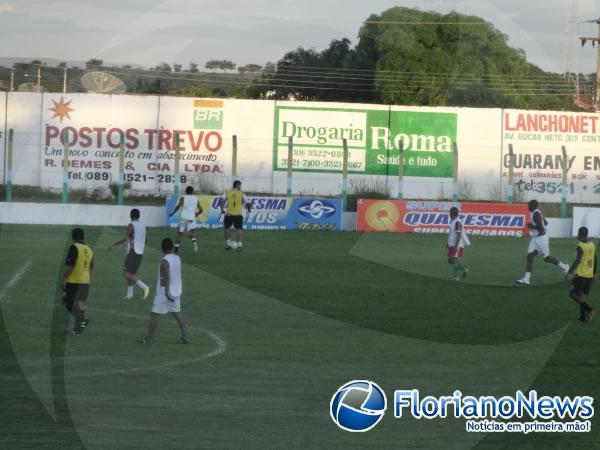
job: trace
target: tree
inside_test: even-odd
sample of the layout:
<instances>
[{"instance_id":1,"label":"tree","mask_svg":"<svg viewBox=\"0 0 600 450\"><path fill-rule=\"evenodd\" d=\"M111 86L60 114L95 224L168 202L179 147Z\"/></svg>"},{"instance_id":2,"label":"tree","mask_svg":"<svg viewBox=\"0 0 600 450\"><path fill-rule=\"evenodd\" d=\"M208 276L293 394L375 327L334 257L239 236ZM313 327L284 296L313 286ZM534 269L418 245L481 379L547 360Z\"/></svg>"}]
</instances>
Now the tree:
<instances>
[{"instance_id":1,"label":"tree","mask_svg":"<svg viewBox=\"0 0 600 450\"><path fill-rule=\"evenodd\" d=\"M180 64L173 64L173 70L176 74L177 73L181 72L182 68L182 65Z\"/></svg>"},{"instance_id":2,"label":"tree","mask_svg":"<svg viewBox=\"0 0 600 450\"><path fill-rule=\"evenodd\" d=\"M255 98L264 98L310 100L358 102L375 102L378 97L373 80L375 76L357 75L352 71L357 59L349 39L343 38L339 40L332 40L328 48L320 52L315 49L305 49L301 47L293 51L286 53L282 59L278 61L276 71L271 63L266 64L260 80L254 84L255 88L247 91Z\"/></svg>"},{"instance_id":3,"label":"tree","mask_svg":"<svg viewBox=\"0 0 600 450\"><path fill-rule=\"evenodd\" d=\"M214 70L222 67L221 62L222 61L216 60L210 60L206 62L205 67L206 69L210 70Z\"/></svg>"},{"instance_id":4,"label":"tree","mask_svg":"<svg viewBox=\"0 0 600 450\"><path fill-rule=\"evenodd\" d=\"M264 71L270 73L275 72L276 70L276 65L272 62L267 62L264 67Z\"/></svg>"},{"instance_id":5,"label":"tree","mask_svg":"<svg viewBox=\"0 0 600 450\"><path fill-rule=\"evenodd\" d=\"M199 72L198 68L198 64L196 63L191 62L189 65L189 72L193 73L197 73Z\"/></svg>"},{"instance_id":6,"label":"tree","mask_svg":"<svg viewBox=\"0 0 600 450\"><path fill-rule=\"evenodd\" d=\"M238 66L238 72L243 75L244 74L248 72L249 72L249 70L247 66Z\"/></svg>"},{"instance_id":7,"label":"tree","mask_svg":"<svg viewBox=\"0 0 600 450\"><path fill-rule=\"evenodd\" d=\"M60 68L65 68L67 67L67 63L65 62L60 62L57 67Z\"/></svg>"},{"instance_id":8,"label":"tree","mask_svg":"<svg viewBox=\"0 0 600 450\"><path fill-rule=\"evenodd\" d=\"M156 66L155 70L161 72L171 72L172 70L171 66L167 63L163 62Z\"/></svg>"},{"instance_id":9,"label":"tree","mask_svg":"<svg viewBox=\"0 0 600 450\"><path fill-rule=\"evenodd\" d=\"M86 68L88 70L96 69L102 67L104 62L100 59L93 58L85 62Z\"/></svg>"},{"instance_id":10,"label":"tree","mask_svg":"<svg viewBox=\"0 0 600 450\"><path fill-rule=\"evenodd\" d=\"M262 66L261 65L253 64L248 64L246 67L248 72L253 73L259 72L262 68Z\"/></svg>"},{"instance_id":11,"label":"tree","mask_svg":"<svg viewBox=\"0 0 600 450\"><path fill-rule=\"evenodd\" d=\"M507 43L508 37L480 18L451 12L447 15L396 6L382 13L375 40L377 51L377 68L376 85L385 103L397 104L516 107L525 108L556 104L556 96L539 88L547 86L544 73L527 62L524 51L509 47ZM466 22L471 25L465 27L457 24Z\"/></svg>"},{"instance_id":12,"label":"tree","mask_svg":"<svg viewBox=\"0 0 600 450\"><path fill-rule=\"evenodd\" d=\"M220 68L224 71L231 70L235 70L236 68L236 64L229 60L223 60L221 61L220 62Z\"/></svg>"}]
</instances>

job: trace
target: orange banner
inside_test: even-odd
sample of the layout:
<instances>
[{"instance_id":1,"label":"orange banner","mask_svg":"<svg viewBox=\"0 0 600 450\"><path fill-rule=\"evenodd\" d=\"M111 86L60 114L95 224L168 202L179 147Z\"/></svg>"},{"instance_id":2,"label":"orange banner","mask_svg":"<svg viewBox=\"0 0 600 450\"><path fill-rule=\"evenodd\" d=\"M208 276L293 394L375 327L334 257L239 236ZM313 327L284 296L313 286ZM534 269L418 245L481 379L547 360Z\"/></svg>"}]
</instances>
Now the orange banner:
<instances>
[{"instance_id":1,"label":"orange banner","mask_svg":"<svg viewBox=\"0 0 600 450\"><path fill-rule=\"evenodd\" d=\"M370 200L358 200L357 230L363 232L392 232L401 233L440 234L447 233L450 221L449 216L449 211L452 206L457 206L468 235L497 236L511 236L515 237L528 236L530 232L526 226L529 221L530 212L525 204L474 203L468 202L460 203L432 201L371 200Z\"/></svg>"}]
</instances>

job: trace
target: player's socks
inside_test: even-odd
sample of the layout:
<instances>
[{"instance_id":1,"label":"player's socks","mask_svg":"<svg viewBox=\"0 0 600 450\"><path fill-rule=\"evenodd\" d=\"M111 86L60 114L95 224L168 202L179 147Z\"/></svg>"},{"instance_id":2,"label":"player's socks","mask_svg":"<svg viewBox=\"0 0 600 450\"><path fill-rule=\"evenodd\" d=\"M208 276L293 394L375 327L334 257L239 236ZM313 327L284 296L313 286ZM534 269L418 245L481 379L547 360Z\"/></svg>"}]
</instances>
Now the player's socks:
<instances>
[{"instance_id":1,"label":"player's socks","mask_svg":"<svg viewBox=\"0 0 600 450\"><path fill-rule=\"evenodd\" d=\"M130 285L128 285L127 289L127 293L125 297L123 298L127 300L133 298L134 292L134 286Z\"/></svg>"},{"instance_id":2,"label":"player's socks","mask_svg":"<svg viewBox=\"0 0 600 450\"><path fill-rule=\"evenodd\" d=\"M559 262L558 267L566 274L568 273L570 266L568 264L561 262Z\"/></svg>"},{"instance_id":3,"label":"player's socks","mask_svg":"<svg viewBox=\"0 0 600 450\"><path fill-rule=\"evenodd\" d=\"M174 250L175 253L178 253L179 251L180 245L179 243L175 243Z\"/></svg>"},{"instance_id":4,"label":"player's socks","mask_svg":"<svg viewBox=\"0 0 600 450\"><path fill-rule=\"evenodd\" d=\"M148 288L148 287L142 280L138 280L136 283L136 284L140 289L144 290Z\"/></svg>"},{"instance_id":5,"label":"player's socks","mask_svg":"<svg viewBox=\"0 0 600 450\"><path fill-rule=\"evenodd\" d=\"M84 323L85 318L84 313L82 310L78 309L74 312L75 321L74 319L74 330L73 330L76 334L80 334L85 326L85 324L82 328L82 324Z\"/></svg>"},{"instance_id":6,"label":"player's socks","mask_svg":"<svg viewBox=\"0 0 600 450\"><path fill-rule=\"evenodd\" d=\"M531 274L530 272L526 272L523 278L516 281L520 284L529 285L530 284L530 280Z\"/></svg>"},{"instance_id":7,"label":"player's socks","mask_svg":"<svg viewBox=\"0 0 600 450\"><path fill-rule=\"evenodd\" d=\"M194 237L192 240L192 241L194 252L197 252L198 250L197 241Z\"/></svg>"},{"instance_id":8,"label":"player's socks","mask_svg":"<svg viewBox=\"0 0 600 450\"><path fill-rule=\"evenodd\" d=\"M231 245L232 241L231 240L227 240L226 243L226 248L227 250L231 249Z\"/></svg>"}]
</instances>

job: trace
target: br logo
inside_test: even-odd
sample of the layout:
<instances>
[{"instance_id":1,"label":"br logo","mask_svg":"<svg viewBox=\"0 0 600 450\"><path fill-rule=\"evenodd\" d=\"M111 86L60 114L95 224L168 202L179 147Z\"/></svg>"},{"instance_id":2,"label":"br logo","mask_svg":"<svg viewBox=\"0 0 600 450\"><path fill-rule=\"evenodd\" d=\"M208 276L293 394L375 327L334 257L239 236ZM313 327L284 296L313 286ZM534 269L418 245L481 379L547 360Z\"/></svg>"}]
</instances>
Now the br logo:
<instances>
[{"instance_id":1,"label":"br logo","mask_svg":"<svg viewBox=\"0 0 600 450\"><path fill-rule=\"evenodd\" d=\"M332 419L341 429L351 432L365 432L370 430L376 426L385 414L387 403L386 397L384 391L374 382L362 380L355 380L339 388L332 398L330 404L330 414Z\"/></svg>"}]
</instances>

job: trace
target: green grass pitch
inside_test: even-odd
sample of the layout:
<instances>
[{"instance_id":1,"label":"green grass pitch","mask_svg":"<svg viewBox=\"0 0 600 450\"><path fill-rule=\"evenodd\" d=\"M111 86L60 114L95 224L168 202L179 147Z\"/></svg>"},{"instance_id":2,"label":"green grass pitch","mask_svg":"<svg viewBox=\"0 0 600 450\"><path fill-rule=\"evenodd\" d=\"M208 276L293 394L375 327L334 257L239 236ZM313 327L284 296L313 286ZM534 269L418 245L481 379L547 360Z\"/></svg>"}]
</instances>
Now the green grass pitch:
<instances>
[{"instance_id":1,"label":"green grass pitch","mask_svg":"<svg viewBox=\"0 0 600 450\"><path fill-rule=\"evenodd\" d=\"M523 274L527 239L474 239L463 260L472 269L465 283L452 281L443 236L429 236L343 233L249 232L243 253L225 252L220 231L199 231L199 254L193 254L189 241L184 241L182 251L184 287L183 312L191 324L189 346L177 344L178 330L172 317L163 317L155 342L149 346L137 342L146 332L150 303L142 301L139 289L133 301L122 300L126 286L121 274L124 248L107 253L106 246L121 235L123 228L86 228L86 241L95 249L96 267L89 303L90 327L80 336L64 335L69 318L59 302L57 285L69 239L69 227L3 225L0 230L0 448L264 448L413 448L430 449L599 448L598 420L593 421L591 434L467 434L464 420L395 420L390 407L392 390L417 388L427 395L450 395L458 388L467 395L513 395L516 390L536 389L544 395L600 395L600 319L588 324L577 322L578 309L567 296L568 285L557 268L536 259L532 287L519 287L513 282ZM354 434L338 430L329 417L329 400L339 386L353 379L375 380L388 394L388 413L370 433ZM174 231L152 228L140 275L155 292L160 240ZM575 258L575 239L551 240L552 254L569 263ZM589 301L598 308L599 287L594 287Z\"/></svg>"}]
</instances>

